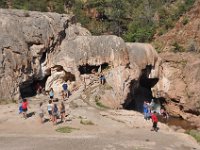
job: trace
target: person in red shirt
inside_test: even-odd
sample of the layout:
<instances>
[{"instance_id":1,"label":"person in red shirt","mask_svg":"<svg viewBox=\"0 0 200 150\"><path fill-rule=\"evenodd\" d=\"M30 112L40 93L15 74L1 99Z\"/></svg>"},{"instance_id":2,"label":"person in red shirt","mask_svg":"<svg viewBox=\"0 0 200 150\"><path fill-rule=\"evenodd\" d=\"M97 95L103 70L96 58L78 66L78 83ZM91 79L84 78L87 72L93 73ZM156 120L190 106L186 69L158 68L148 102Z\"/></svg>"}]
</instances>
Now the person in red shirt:
<instances>
[{"instance_id":1,"label":"person in red shirt","mask_svg":"<svg viewBox=\"0 0 200 150\"><path fill-rule=\"evenodd\" d=\"M23 99L22 106L23 116L26 120L27 117L28 105L27 99Z\"/></svg>"},{"instance_id":2,"label":"person in red shirt","mask_svg":"<svg viewBox=\"0 0 200 150\"><path fill-rule=\"evenodd\" d=\"M158 119L156 115L156 112L154 111L151 117L153 125L151 131L156 131L157 133L158 129L157 124L158 123Z\"/></svg>"}]
</instances>

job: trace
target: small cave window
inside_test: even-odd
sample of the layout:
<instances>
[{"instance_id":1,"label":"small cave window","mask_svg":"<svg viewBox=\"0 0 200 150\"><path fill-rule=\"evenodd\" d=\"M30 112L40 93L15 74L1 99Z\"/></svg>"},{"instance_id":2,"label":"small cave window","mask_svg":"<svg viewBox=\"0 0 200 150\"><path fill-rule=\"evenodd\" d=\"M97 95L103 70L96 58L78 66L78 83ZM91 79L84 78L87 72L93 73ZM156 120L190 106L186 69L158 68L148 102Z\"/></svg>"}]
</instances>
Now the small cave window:
<instances>
[{"instance_id":1,"label":"small cave window","mask_svg":"<svg viewBox=\"0 0 200 150\"><path fill-rule=\"evenodd\" d=\"M66 72L65 70L65 77L63 79L64 81L68 81L68 79L71 83L71 81L75 81L76 80L75 75L70 72Z\"/></svg>"},{"instance_id":2,"label":"small cave window","mask_svg":"<svg viewBox=\"0 0 200 150\"><path fill-rule=\"evenodd\" d=\"M80 65L79 68L79 72L82 74L91 74L94 72L92 71L97 72L98 72L100 68L101 71L109 68L109 64L108 63L104 63L100 65L90 65L88 64L84 65Z\"/></svg>"},{"instance_id":3,"label":"small cave window","mask_svg":"<svg viewBox=\"0 0 200 150\"><path fill-rule=\"evenodd\" d=\"M65 71L63 67L64 66L58 65L53 66L55 67L51 67L58 72L64 71L65 73L65 75L63 79L65 81L69 81L67 80L71 81L75 81L76 79L75 80L75 75L70 72Z\"/></svg>"}]
</instances>

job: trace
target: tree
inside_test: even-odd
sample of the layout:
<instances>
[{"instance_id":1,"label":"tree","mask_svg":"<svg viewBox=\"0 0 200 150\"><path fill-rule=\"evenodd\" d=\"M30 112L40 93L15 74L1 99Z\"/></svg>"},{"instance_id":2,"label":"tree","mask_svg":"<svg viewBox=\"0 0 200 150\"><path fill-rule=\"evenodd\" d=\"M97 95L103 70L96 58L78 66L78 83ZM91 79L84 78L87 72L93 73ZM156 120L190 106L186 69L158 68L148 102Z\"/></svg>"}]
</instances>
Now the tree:
<instances>
[{"instance_id":1,"label":"tree","mask_svg":"<svg viewBox=\"0 0 200 150\"><path fill-rule=\"evenodd\" d=\"M112 26L112 30L116 35L121 36L123 32L123 27L124 23L123 25L124 22L123 22L126 17L126 3L122 0L111 0L110 4L111 8L111 10L110 17L113 23Z\"/></svg>"}]
</instances>

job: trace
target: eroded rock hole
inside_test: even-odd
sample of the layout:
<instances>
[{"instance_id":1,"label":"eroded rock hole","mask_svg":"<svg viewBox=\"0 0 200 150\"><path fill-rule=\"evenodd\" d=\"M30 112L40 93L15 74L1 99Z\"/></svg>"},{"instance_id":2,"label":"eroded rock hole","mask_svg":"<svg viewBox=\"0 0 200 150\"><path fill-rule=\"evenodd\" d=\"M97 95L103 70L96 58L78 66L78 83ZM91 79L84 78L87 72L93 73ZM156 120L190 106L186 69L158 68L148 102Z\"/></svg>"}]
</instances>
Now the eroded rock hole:
<instances>
[{"instance_id":1,"label":"eroded rock hole","mask_svg":"<svg viewBox=\"0 0 200 150\"><path fill-rule=\"evenodd\" d=\"M132 80L131 84L130 85L130 92L128 95L126 100L125 101L124 105L123 105L125 109L135 110L141 112L143 112L143 105L144 101L146 101L151 102L153 98L155 103L156 103L157 107L160 107L160 103L159 99L154 98L152 94L151 88L155 86L159 79L157 78L150 78L150 74L153 67L150 65L146 66L147 67L141 71L141 74L139 80Z\"/></svg>"},{"instance_id":2,"label":"eroded rock hole","mask_svg":"<svg viewBox=\"0 0 200 150\"><path fill-rule=\"evenodd\" d=\"M65 72L65 76L63 78L64 81L69 81L67 80L71 81L75 81L76 80L75 75L70 72L68 72L62 67L64 66L58 65L53 66L55 67L51 67L57 72L65 71L63 72Z\"/></svg>"},{"instance_id":3,"label":"eroded rock hole","mask_svg":"<svg viewBox=\"0 0 200 150\"><path fill-rule=\"evenodd\" d=\"M108 63L104 63L100 65L91 65L87 64L85 65L81 65L79 66L79 70L80 74L92 74L94 72L101 72L101 71L109 68L109 64Z\"/></svg>"}]
</instances>

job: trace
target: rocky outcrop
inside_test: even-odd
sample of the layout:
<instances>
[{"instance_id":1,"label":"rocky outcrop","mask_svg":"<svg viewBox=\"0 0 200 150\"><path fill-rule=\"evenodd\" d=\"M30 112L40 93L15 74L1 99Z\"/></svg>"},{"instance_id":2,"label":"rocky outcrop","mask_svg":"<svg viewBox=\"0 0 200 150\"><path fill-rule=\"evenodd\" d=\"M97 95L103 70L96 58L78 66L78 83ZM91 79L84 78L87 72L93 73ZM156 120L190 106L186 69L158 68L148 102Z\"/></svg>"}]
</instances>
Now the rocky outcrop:
<instances>
[{"instance_id":1,"label":"rocky outcrop","mask_svg":"<svg viewBox=\"0 0 200 150\"><path fill-rule=\"evenodd\" d=\"M55 13L49 13L31 12L19 10L10 10L0 9L0 33L1 31L0 40L0 86L0 99L16 99L19 95L20 90L22 90L26 93L30 92L33 87L28 86L36 80L43 79L48 71L49 68L45 68L46 57L47 57L59 48L58 47L64 38L73 35L83 35L82 31L88 35L88 31L84 29L79 26L68 28L68 27L73 20L73 16L64 15L60 15Z\"/></svg>"},{"instance_id":2,"label":"rocky outcrop","mask_svg":"<svg viewBox=\"0 0 200 150\"><path fill-rule=\"evenodd\" d=\"M182 118L186 119L196 121L196 124L200 124L198 120L200 120L199 116L200 112L200 108L199 89L200 85L199 80L199 71L200 67L199 60L200 32L199 28L200 26L200 1L197 0L191 9L180 18L172 29L166 33L158 37L155 37L154 43L162 53L160 53L162 60L162 64L160 68L159 82L153 89L153 93L155 97L160 97L166 99L167 103L166 106L171 115L184 117Z\"/></svg>"},{"instance_id":3,"label":"rocky outcrop","mask_svg":"<svg viewBox=\"0 0 200 150\"><path fill-rule=\"evenodd\" d=\"M171 115L178 116L180 116L188 120L195 121L199 120L200 108L199 90L200 86L200 55L195 53L171 53L167 52L169 53L163 53L159 56L161 56L163 61L161 67L160 72L160 76L159 81L156 85L153 90L155 96L159 97L163 97L166 99L167 103L166 107L168 111Z\"/></svg>"},{"instance_id":4,"label":"rocky outcrop","mask_svg":"<svg viewBox=\"0 0 200 150\"><path fill-rule=\"evenodd\" d=\"M1 84L0 91L0 99L17 99L20 93L25 96L31 96L30 93L34 91L35 81L41 81L45 82L45 90L47 91L52 87L54 88L55 96L59 98L61 89L61 85L63 82L68 80L77 82L77 84L82 84L88 79L88 84L92 83L91 77L93 76L92 70L99 72L103 71L105 75L107 83L112 91L108 92L101 98L105 100L109 97L110 101L117 101L117 107L125 101L132 85L132 81L136 80L138 85L142 70L151 65L151 69L146 74L146 78L157 78L160 61L158 55L150 44L126 43L119 37L110 35L104 36L91 36L90 32L86 29L82 28L79 24L75 24L73 16L63 15L52 13L29 12L25 11L0 9L0 29L1 33L0 38L0 47L1 51L0 56L0 80ZM111 98L109 92L111 92L113 96Z\"/></svg>"}]
</instances>

